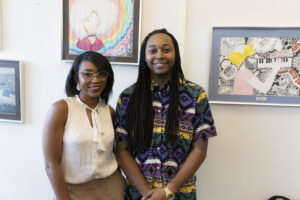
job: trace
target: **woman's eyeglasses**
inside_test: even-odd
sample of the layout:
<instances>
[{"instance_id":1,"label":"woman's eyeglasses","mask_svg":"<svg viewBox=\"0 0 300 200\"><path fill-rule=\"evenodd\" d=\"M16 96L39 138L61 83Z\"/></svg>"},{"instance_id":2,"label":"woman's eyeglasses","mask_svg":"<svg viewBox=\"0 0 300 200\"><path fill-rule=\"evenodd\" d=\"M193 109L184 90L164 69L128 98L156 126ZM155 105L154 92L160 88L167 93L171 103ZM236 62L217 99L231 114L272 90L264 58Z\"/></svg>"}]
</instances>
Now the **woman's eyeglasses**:
<instances>
[{"instance_id":1,"label":"woman's eyeglasses","mask_svg":"<svg viewBox=\"0 0 300 200\"><path fill-rule=\"evenodd\" d=\"M92 80L93 77L97 77L97 78L102 80L106 80L108 76L108 73L106 71L102 71L100 72L95 73L89 72L80 72L80 73L85 80Z\"/></svg>"}]
</instances>

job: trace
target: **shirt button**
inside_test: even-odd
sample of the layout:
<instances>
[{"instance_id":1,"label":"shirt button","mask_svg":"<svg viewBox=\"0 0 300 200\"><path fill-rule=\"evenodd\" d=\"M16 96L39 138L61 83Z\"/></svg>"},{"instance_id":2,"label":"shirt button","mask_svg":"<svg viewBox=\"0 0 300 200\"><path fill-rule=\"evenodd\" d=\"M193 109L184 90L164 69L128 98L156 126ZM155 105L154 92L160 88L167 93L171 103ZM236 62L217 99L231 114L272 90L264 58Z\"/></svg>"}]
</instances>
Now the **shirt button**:
<instances>
[{"instance_id":1,"label":"shirt button","mask_svg":"<svg viewBox=\"0 0 300 200\"><path fill-rule=\"evenodd\" d=\"M160 150L160 147L157 147L157 150Z\"/></svg>"}]
</instances>

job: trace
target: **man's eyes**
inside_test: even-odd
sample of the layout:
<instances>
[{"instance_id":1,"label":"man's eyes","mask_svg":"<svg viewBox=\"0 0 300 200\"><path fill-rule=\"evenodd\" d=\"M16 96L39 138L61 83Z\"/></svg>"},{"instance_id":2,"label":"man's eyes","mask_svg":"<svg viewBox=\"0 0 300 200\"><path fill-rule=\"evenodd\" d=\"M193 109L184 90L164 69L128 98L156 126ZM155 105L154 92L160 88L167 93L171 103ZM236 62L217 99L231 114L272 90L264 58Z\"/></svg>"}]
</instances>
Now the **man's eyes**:
<instances>
[{"instance_id":1,"label":"man's eyes","mask_svg":"<svg viewBox=\"0 0 300 200\"><path fill-rule=\"evenodd\" d=\"M148 53L152 54L156 52L156 49L150 49L149 48Z\"/></svg>"},{"instance_id":2,"label":"man's eyes","mask_svg":"<svg viewBox=\"0 0 300 200\"><path fill-rule=\"evenodd\" d=\"M157 52L159 50L155 49L150 49L149 48L148 53L153 54ZM161 51L165 53L167 53L171 51L171 49L169 48L163 48Z\"/></svg>"}]
</instances>

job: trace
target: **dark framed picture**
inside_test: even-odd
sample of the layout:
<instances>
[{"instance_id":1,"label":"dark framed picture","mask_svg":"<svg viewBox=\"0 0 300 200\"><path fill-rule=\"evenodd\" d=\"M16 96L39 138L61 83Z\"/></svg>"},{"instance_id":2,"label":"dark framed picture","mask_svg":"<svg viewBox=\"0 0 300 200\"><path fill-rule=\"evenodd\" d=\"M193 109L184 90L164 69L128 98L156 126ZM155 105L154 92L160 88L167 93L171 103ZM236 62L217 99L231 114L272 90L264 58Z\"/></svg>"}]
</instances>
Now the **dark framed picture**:
<instances>
[{"instance_id":1,"label":"dark framed picture","mask_svg":"<svg viewBox=\"0 0 300 200\"><path fill-rule=\"evenodd\" d=\"M63 36L62 59L71 61L74 60L77 55L89 50L98 52L106 56L112 64L137 64L139 56L140 24L141 10L142 0L63 0Z\"/></svg>"},{"instance_id":2,"label":"dark framed picture","mask_svg":"<svg viewBox=\"0 0 300 200\"><path fill-rule=\"evenodd\" d=\"M213 43L209 87L209 98L211 103L232 104L272 105L279 106L300 106L300 28L292 28L280 27L276 28L252 27L213 27Z\"/></svg>"},{"instance_id":3,"label":"dark framed picture","mask_svg":"<svg viewBox=\"0 0 300 200\"><path fill-rule=\"evenodd\" d=\"M4 60L0 60L0 121L20 122L19 123L23 122L22 113L22 71L21 62L19 61Z\"/></svg>"}]
</instances>

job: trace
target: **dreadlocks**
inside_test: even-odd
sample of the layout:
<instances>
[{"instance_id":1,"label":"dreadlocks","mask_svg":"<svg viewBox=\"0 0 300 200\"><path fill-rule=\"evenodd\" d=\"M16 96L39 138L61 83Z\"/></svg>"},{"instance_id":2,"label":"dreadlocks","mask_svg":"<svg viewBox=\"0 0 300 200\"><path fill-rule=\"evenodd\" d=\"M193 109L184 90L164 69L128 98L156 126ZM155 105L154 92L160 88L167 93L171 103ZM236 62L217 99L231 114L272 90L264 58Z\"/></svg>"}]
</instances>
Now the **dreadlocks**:
<instances>
[{"instance_id":1,"label":"dreadlocks","mask_svg":"<svg viewBox=\"0 0 300 200\"><path fill-rule=\"evenodd\" d=\"M150 37L156 34L162 33L168 35L172 39L175 50L175 62L172 73L172 77L170 81L170 99L168 111L167 116L166 127L166 131L167 141L173 142L176 139L179 125L179 93L178 89L179 83L179 77L184 77L183 72L181 66L181 62L178 43L177 42L173 35L169 33L166 29L158 29L148 34L143 41L141 47L140 54L139 67L139 71L137 81L135 85L134 91L129 102L127 112L128 110L127 119L127 131L129 135L129 144L130 148L137 147L141 150L150 146L153 130L154 111L152 106L151 83L150 75L150 71L146 63L145 57L146 47L148 41Z\"/></svg>"}]
</instances>

